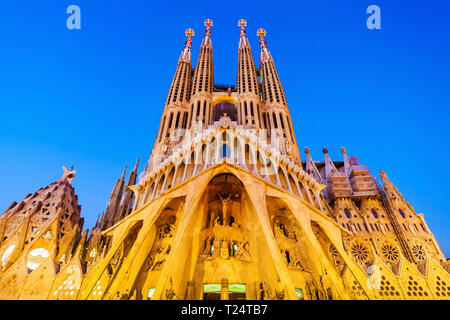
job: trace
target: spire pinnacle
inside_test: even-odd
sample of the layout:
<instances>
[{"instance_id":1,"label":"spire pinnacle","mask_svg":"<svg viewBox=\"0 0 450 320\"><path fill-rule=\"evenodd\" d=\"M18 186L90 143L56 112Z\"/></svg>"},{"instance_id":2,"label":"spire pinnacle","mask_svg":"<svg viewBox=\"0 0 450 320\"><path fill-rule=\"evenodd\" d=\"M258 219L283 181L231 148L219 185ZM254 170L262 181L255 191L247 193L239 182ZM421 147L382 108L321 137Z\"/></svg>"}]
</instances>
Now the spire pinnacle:
<instances>
[{"instance_id":1,"label":"spire pinnacle","mask_svg":"<svg viewBox=\"0 0 450 320\"><path fill-rule=\"evenodd\" d=\"M140 158L138 157L134 168L133 171L136 172L137 172L138 165L140 160Z\"/></svg>"},{"instance_id":2,"label":"spire pinnacle","mask_svg":"<svg viewBox=\"0 0 450 320\"><path fill-rule=\"evenodd\" d=\"M265 37L267 33L265 29L264 29L261 28L257 30L257 36L260 37L260 41L259 41L261 48L267 47L266 46L266 42L264 38Z\"/></svg>"},{"instance_id":3,"label":"spire pinnacle","mask_svg":"<svg viewBox=\"0 0 450 320\"><path fill-rule=\"evenodd\" d=\"M208 19L204 21L204 24L206 28L205 33L205 35L210 36L211 32L210 27L213 26L213 21L210 19Z\"/></svg>"},{"instance_id":4,"label":"spire pinnacle","mask_svg":"<svg viewBox=\"0 0 450 320\"><path fill-rule=\"evenodd\" d=\"M191 61L191 53L190 51L192 43L191 37L195 35L194 29L188 28L185 32L187 39L185 42L185 46L180 56L179 61L179 62L184 61L182 62L190 63Z\"/></svg>"},{"instance_id":5,"label":"spire pinnacle","mask_svg":"<svg viewBox=\"0 0 450 320\"><path fill-rule=\"evenodd\" d=\"M72 168L68 169L64 166L63 167L63 175L60 179L60 181L67 179L67 180L70 184L75 175L76 171L74 170L73 169L73 165Z\"/></svg>"},{"instance_id":6,"label":"spire pinnacle","mask_svg":"<svg viewBox=\"0 0 450 320\"><path fill-rule=\"evenodd\" d=\"M239 26L241 30L240 31L240 35L242 36L246 35L246 31L245 28L247 25L247 21L243 19L240 19L238 22L238 26Z\"/></svg>"},{"instance_id":7,"label":"spire pinnacle","mask_svg":"<svg viewBox=\"0 0 450 320\"><path fill-rule=\"evenodd\" d=\"M185 43L185 48L189 48L189 50L192 44L192 42L191 37L196 35L195 34L195 33L193 29L189 28L185 31L185 34L187 38L187 39Z\"/></svg>"}]
</instances>

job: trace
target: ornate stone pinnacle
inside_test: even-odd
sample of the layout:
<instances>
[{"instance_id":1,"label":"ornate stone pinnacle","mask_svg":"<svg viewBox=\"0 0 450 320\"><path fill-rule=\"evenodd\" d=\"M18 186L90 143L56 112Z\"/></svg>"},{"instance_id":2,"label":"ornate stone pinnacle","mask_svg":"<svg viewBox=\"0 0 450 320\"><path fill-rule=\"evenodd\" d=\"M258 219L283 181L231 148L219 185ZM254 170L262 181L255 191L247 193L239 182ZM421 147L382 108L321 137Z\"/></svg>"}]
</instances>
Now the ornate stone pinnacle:
<instances>
[{"instance_id":1,"label":"ornate stone pinnacle","mask_svg":"<svg viewBox=\"0 0 450 320\"><path fill-rule=\"evenodd\" d=\"M208 19L204 21L204 24L206 28L205 33L205 35L209 36L211 33L210 27L213 26L213 21L209 19Z\"/></svg>"},{"instance_id":2,"label":"ornate stone pinnacle","mask_svg":"<svg viewBox=\"0 0 450 320\"><path fill-rule=\"evenodd\" d=\"M346 154L347 152L345 148L343 147L342 146L340 150L342 154Z\"/></svg>"},{"instance_id":3,"label":"ornate stone pinnacle","mask_svg":"<svg viewBox=\"0 0 450 320\"><path fill-rule=\"evenodd\" d=\"M257 36L261 38L260 39L259 43L261 47L262 48L266 46L266 43L264 37L265 37L267 33L264 29L261 28L257 30Z\"/></svg>"},{"instance_id":4,"label":"ornate stone pinnacle","mask_svg":"<svg viewBox=\"0 0 450 320\"><path fill-rule=\"evenodd\" d=\"M304 152L307 154L311 153L310 152L309 148L307 147L305 147Z\"/></svg>"},{"instance_id":5,"label":"ornate stone pinnacle","mask_svg":"<svg viewBox=\"0 0 450 320\"><path fill-rule=\"evenodd\" d=\"M328 152L327 148L324 146L322 151L323 151L324 154L327 154Z\"/></svg>"},{"instance_id":6,"label":"ornate stone pinnacle","mask_svg":"<svg viewBox=\"0 0 450 320\"><path fill-rule=\"evenodd\" d=\"M260 29L257 30L257 36L260 37L263 41L263 39L266 35L267 33L265 29L260 28Z\"/></svg>"},{"instance_id":7,"label":"ornate stone pinnacle","mask_svg":"<svg viewBox=\"0 0 450 320\"><path fill-rule=\"evenodd\" d=\"M187 37L189 39L193 36L195 36L195 33L193 29L189 28L185 31L186 38Z\"/></svg>"},{"instance_id":8,"label":"ornate stone pinnacle","mask_svg":"<svg viewBox=\"0 0 450 320\"><path fill-rule=\"evenodd\" d=\"M212 25L213 27L213 21L210 19L208 19L204 21L204 24L207 28L208 30Z\"/></svg>"}]
</instances>

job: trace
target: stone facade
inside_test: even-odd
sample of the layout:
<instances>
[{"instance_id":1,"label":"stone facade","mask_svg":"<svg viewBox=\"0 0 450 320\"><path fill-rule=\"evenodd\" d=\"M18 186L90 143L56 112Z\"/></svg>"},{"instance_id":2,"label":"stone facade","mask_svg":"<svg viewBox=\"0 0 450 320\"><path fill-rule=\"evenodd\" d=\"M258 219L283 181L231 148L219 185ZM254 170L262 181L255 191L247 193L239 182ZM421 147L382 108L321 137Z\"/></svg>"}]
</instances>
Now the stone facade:
<instances>
[{"instance_id":1,"label":"stone facade","mask_svg":"<svg viewBox=\"0 0 450 320\"><path fill-rule=\"evenodd\" d=\"M289 300L372 299L450 299L450 266L421 214L417 213L381 170L379 182L356 157L349 157L342 147L343 161L332 161L324 147L324 161L314 161L305 147L306 159L302 162L285 95L265 39L265 29L257 30L261 39L260 68L255 67L243 20L239 20L240 36L238 55L237 86L214 85L211 31L212 21L208 19L196 67L191 66L192 29L186 31L187 38L165 105L154 147L143 172L137 176L138 162L125 182L126 170L116 182L107 207L90 232L84 230L76 195L71 183L76 171L65 169L61 179L13 204L0 217L0 299L231 299Z\"/></svg>"}]
</instances>

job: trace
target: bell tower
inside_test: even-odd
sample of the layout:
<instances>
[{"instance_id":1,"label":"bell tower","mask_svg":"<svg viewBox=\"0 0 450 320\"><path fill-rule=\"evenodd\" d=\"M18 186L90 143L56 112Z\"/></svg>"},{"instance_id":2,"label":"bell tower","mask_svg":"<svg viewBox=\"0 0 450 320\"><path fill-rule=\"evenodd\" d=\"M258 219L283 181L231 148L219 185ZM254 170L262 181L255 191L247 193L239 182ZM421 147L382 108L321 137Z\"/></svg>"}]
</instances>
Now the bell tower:
<instances>
[{"instance_id":1,"label":"bell tower","mask_svg":"<svg viewBox=\"0 0 450 320\"><path fill-rule=\"evenodd\" d=\"M245 28L247 24L246 20L242 19L237 23L240 28L240 37L238 53L237 81L238 101L238 109L239 119L238 123L242 125L253 125L257 128L265 128L262 122L259 84L256 70L252 55L251 48L247 37Z\"/></svg>"},{"instance_id":2,"label":"bell tower","mask_svg":"<svg viewBox=\"0 0 450 320\"><path fill-rule=\"evenodd\" d=\"M280 81L273 59L267 47L265 37L267 33L265 29L258 29L257 36L261 38L259 42L261 49L260 54L261 86L262 96L264 103L264 116L271 139L275 138L280 139L280 153L289 155L295 159L300 163L300 156L294 132L290 113L283 88Z\"/></svg>"},{"instance_id":3,"label":"bell tower","mask_svg":"<svg viewBox=\"0 0 450 320\"><path fill-rule=\"evenodd\" d=\"M212 98L214 83L214 77L211 35L211 26L213 26L213 21L209 19L204 21L205 28L205 35L201 43L199 55L192 79L192 89L190 101L190 109L189 128L194 128L195 131L197 124L199 129L205 128L209 124L212 122Z\"/></svg>"}]
</instances>

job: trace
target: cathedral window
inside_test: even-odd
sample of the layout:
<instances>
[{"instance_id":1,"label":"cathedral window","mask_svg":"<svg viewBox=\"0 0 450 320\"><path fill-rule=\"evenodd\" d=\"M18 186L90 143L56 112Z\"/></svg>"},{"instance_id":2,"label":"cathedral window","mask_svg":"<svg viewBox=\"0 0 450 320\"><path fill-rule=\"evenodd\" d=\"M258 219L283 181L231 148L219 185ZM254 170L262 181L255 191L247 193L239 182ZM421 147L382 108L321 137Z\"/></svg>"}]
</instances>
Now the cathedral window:
<instances>
[{"instance_id":1,"label":"cathedral window","mask_svg":"<svg viewBox=\"0 0 450 320\"><path fill-rule=\"evenodd\" d=\"M347 210L349 209L344 209L344 212L347 217L347 218L351 218L351 215L349 211Z\"/></svg>"},{"instance_id":2,"label":"cathedral window","mask_svg":"<svg viewBox=\"0 0 450 320\"><path fill-rule=\"evenodd\" d=\"M404 213L400 208L399 210L398 210L400 214L402 217L403 218L405 219L406 217Z\"/></svg>"},{"instance_id":3,"label":"cathedral window","mask_svg":"<svg viewBox=\"0 0 450 320\"><path fill-rule=\"evenodd\" d=\"M394 262L398 260L400 255L400 254L397 248L389 244L384 244L381 249L383 256L386 260L390 262Z\"/></svg>"},{"instance_id":4,"label":"cathedral window","mask_svg":"<svg viewBox=\"0 0 450 320\"><path fill-rule=\"evenodd\" d=\"M418 244L416 244L411 247L412 251L417 260L422 261L424 261L426 257L426 254L424 249L422 245Z\"/></svg>"},{"instance_id":5,"label":"cathedral window","mask_svg":"<svg viewBox=\"0 0 450 320\"><path fill-rule=\"evenodd\" d=\"M356 243L352 246L351 251L352 255L356 261L360 263L364 263L368 258L369 256L369 252L367 248L361 243Z\"/></svg>"},{"instance_id":6,"label":"cathedral window","mask_svg":"<svg viewBox=\"0 0 450 320\"><path fill-rule=\"evenodd\" d=\"M376 210L372 209L371 210L373 217L377 219L378 218L378 214L377 214Z\"/></svg>"}]
</instances>

